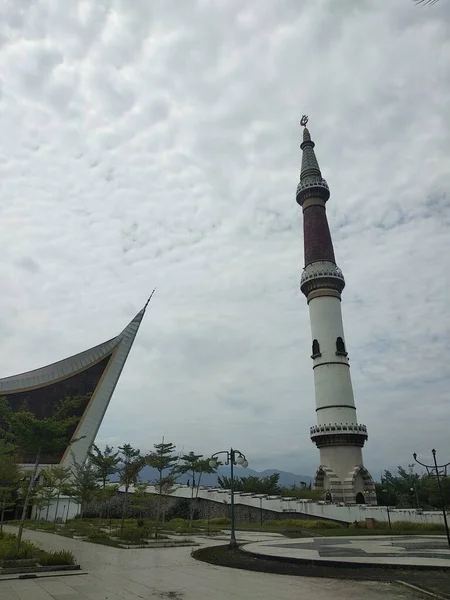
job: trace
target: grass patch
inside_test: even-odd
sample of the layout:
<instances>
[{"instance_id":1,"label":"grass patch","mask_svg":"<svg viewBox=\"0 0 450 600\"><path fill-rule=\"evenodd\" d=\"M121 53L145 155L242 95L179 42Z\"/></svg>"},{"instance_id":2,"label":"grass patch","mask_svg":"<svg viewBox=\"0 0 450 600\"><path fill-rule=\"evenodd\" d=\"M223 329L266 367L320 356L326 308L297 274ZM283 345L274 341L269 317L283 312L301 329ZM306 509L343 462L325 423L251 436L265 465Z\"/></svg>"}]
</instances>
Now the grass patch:
<instances>
[{"instance_id":1,"label":"grass patch","mask_svg":"<svg viewBox=\"0 0 450 600\"><path fill-rule=\"evenodd\" d=\"M16 547L17 543L17 536L14 534L4 533L0 535L0 561L4 564L11 566L11 561L15 561L23 559L33 559L42 566L59 565L75 565L75 556L69 551L49 552L43 550L37 545L24 539L21 543L20 549L17 551Z\"/></svg>"}]
</instances>

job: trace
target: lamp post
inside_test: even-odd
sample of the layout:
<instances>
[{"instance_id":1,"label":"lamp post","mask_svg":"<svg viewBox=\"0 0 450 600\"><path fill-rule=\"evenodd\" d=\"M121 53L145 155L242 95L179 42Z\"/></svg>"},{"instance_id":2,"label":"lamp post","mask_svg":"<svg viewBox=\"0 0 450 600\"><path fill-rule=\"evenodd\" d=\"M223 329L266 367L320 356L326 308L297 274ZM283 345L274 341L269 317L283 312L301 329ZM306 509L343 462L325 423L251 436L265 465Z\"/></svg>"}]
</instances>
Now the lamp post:
<instances>
[{"instance_id":1,"label":"lamp post","mask_svg":"<svg viewBox=\"0 0 450 600\"><path fill-rule=\"evenodd\" d=\"M436 457L436 450L432 448L432 452L434 465L427 465L419 461L416 453L413 454L414 460L419 464L425 467L429 476L435 472L436 474L438 485L442 503L442 508L445 528L449 547L450 547L450 533L447 518L445 504L445 499L442 487L439 470L442 469L445 476L447 473L447 468L450 462L442 465L438 465Z\"/></svg>"},{"instance_id":2,"label":"lamp post","mask_svg":"<svg viewBox=\"0 0 450 600\"><path fill-rule=\"evenodd\" d=\"M214 468L218 466L219 462L217 457L222 454L226 455L225 465L230 465L231 498L231 534L229 548L237 548L237 543L235 533L235 519L234 496L234 465L240 465L245 468L249 465L244 454L238 450L231 448L230 451L220 451L213 454L209 462L210 467Z\"/></svg>"},{"instance_id":3,"label":"lamp post","mask_svg":"<svg viewBox=\"0 0 450 600\"><path fill-rule=\"evenodd\" d=\"M387 506L386 504L387 515L389 527L390 531L392 529L391 524L390 514L389 505L389 497L387 497ZM388 494L388 490L387 489L383 489L383 493L384 491L387 495Z\"/></svg>"},{"instance_id":4,"label":"lamp post","mask_svg":"<svg viewBox=\"0 0 450 600\"><path fill-rule=\"evenodd\" d=\"M416 485L413 481L412 488L411 486L410 491L414 493L416 504L416 508L419 509L419 503L417 491Z\"/></svg>"}]
</instances>

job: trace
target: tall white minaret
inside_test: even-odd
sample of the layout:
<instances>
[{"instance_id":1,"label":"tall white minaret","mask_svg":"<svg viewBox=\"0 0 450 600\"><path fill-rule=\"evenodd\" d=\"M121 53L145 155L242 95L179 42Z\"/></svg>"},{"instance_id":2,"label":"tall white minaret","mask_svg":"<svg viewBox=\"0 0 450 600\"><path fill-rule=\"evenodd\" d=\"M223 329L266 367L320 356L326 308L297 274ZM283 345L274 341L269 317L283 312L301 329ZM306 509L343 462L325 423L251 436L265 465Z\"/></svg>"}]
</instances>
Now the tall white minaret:
<instances>
[{"instance_id":1,"label":"tall white minaret","mask_svg":"<svg viewBox=\"0 0 450 600\"><path fill-rule=\"evenodd\" d=\"M306 297L309 308L312 337L312 354L315 389L317 424L310 429L310 438L320 450L320 465L315 476L315 487L324 491L326 498L335 502L376 504L375 488L372 478L363 465L362 448L368 436L366 426L358 424L350 374L350 369L341 311L341 294L345 285L344 275L336 264L332 241L327 219L325 205L330 196L328 184L322 176L314 151L314 143L306 126L308 118L305 114L300 123L304 127L301 148L303 152L300 181L297 187L296 201L302 207L303 217L304 247L305 266L301 278L301 290Z\"/></svg>"}]
</instances>

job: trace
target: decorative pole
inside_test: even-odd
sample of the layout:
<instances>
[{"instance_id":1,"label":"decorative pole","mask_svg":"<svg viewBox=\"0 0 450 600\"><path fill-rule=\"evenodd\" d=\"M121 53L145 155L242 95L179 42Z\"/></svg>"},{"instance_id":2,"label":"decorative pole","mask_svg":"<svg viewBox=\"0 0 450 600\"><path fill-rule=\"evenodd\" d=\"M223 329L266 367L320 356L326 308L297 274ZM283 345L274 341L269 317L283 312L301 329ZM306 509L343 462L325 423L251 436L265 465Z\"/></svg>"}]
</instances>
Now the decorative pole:
<instances>
[{"instance_id":1,"label":"decorative pole","mask_svg":"<svg viewBox=\"0 0 450 600\"><path fill-rule=\"evenodd\" d=\"M450 548L450 533L447 519L445 503L445 498L442 487L439 470L442 469L445 477L447 474L447 468L450 464L450 462L442 465L438 465L436 457L436 450L432 448L432 452L434 465L427 465L423 463L417 459L417 455L415 452L413 455L415 461L426 468L428 476L432 476L433 472L437 473L436 474L438 485L442 503L442 507L444 522L449 548Z\"/></svg>"},{"instance_id":2,"label":"decorative pole","mask_svg":"<svg viewBox=\"0 0 450 600\"><path fill-rule=\"evenodd\" d=\"M238 464L245 468L249 465L244 454L238 450L231 448L230 451L220 451L213 454L209 462L210 468L216 468L219 464L217 457L222 454L226 455L225 465L230 465L230 473L231 479L230 483L231 487L231 534L229 546L232 549L236 548L237 544L235 532L235 516L234 493L234 466Z\"/></svg>"}]
</instances>

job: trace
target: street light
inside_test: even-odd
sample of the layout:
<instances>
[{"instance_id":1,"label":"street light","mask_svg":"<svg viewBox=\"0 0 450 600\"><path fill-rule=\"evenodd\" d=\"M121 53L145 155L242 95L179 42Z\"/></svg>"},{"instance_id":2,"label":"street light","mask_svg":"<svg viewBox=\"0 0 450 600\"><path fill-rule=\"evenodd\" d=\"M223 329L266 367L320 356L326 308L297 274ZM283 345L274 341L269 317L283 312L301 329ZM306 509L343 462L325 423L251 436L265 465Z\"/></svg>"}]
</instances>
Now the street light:
<instances>
[{"instance_id":1,"label":"street light","mask_svg":"<svg viewBox=\"0 0 450 600\"><path fill-rule=\"evenodd\" d=\"M239 465L245 468L248 467L248 462L246 459L245 455L238 450L231 448L230 451L221 451L214 453L209 461L209 466L212 468L216 468L219 463L217 457L222 454L226 455L225 465L230 465L231 499L231 534L229 548L237 548L237 543L235 533L235 521L234 498L234 466Z\"/></svg>"},{"instance_id":2,"label":"street light","mask_svg":"<svg viewBox=\"0 0 450 600\"><path fill-rule=\"evenodd\" d=\"M392 529L391 524L390 514L389 505L389 498L387 495L387 504L386 506L388 521L390 531ZM389 493L387 489L385 489L381 490L387 494Z\"/></svg>"},{"instance_id":3,"label":"street light","mask_svg":"<svg viewBox=\"0 0 450 600\"><path fill-rule=\"evenodd\" d=\"M416 502L416 508L419 509L419 502L418 497L417 490L415 482L413 482L412 486L410 489L411 492L414 493Z\"/></svg>"},{"instance_id":4,"label":"street light","mask_svg":"<svg viewBox=\"0 0 450 600\"><path fill-rule=\"evenodd\" d=\"M438 465L436 457L436 450L432 448L432 453L433 457L434 465L427 465L419 461L416 453L413 454L414 460L419 464L425 467L429 476L434 472L436 473L437 480L442 503L442 508L446 533L449 547L450 547L450 533L447 518L445 504L445 499L442 487L440 476L439 469L443 469L444 475L448 474L447 473L447 468L450 462L443 465Z\"/></svg>"}]
</instances>

